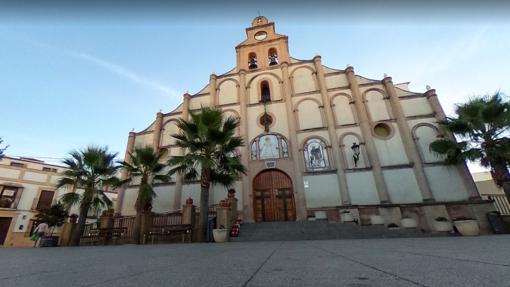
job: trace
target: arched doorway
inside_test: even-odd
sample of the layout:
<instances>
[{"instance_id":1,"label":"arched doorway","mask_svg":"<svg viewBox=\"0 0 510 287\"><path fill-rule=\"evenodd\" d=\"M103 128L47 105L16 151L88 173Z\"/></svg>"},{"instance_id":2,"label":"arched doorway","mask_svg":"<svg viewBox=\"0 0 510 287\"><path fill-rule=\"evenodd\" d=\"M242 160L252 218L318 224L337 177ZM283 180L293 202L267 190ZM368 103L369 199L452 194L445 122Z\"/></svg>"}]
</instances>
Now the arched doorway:
<instances>
[{"instance_id":1,"label":"arched doorway","mask_svg":"<svg viewBox=\"0 0 510 287\"><path fill-rule=\"evenodd\" d=\"M253 181L254 215L256 221L296 221L296 211L291 178L282 171L276 169L264 170L256 176Z\"/></svg>"}]
</instances>

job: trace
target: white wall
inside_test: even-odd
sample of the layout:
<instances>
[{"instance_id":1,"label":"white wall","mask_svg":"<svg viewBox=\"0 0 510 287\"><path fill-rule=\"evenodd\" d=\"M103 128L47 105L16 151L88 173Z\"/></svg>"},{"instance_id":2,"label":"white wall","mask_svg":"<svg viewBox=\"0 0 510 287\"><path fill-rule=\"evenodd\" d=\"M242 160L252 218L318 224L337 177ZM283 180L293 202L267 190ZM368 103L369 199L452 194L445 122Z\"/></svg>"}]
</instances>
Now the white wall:
<instances>
[{"instance_id":1,"label":"white wall","mask_svg":"<svg viewBox=\"0 0 510 287\"><path fill-rule=\"evenodd\" d=\"M328 207L341 205L340 193L338 189L338 183L337 179L336 174L324 174L320 175L307 175L303 177L306 203L306 208Z\"/></svg>"},{"instance_id":2,"label":"white wall","mask_svg":"<svg viewBox=\"0 0 510 287\"><path fill-rule=\"evenodd\" d=\"M427 177L430 184L433 195L436 201L451 201L464 200L468 199L468 195L465 187L463 183L462 179L459 174L455 167L451 166L431 166L429 167L425 167L425 173Z\"/></svg>"},{"instance_id":3,"label":"white wall","mask_svg":"<svg viewBox=\"0 0 510 287\"><path fill-rule=\"evenodd\" d=\"M362 172L346 173L347 184L348 186L350 199L352 204L379 204L380 202L372 172L367 170L366 172Z\"/></svg>"},{"instance_id":4,"label":"white wall","mask_svg":"<svg viewBox=\"0 0 510 287\"><path fill-rule=\"evenodd\" d=\"M385 180L391 203L415 203L422 202L423 199L420 192L419 187L416 180L413 169L409 168L405 169L384 170L383 173Z\"/></svg>"}]
</instances>

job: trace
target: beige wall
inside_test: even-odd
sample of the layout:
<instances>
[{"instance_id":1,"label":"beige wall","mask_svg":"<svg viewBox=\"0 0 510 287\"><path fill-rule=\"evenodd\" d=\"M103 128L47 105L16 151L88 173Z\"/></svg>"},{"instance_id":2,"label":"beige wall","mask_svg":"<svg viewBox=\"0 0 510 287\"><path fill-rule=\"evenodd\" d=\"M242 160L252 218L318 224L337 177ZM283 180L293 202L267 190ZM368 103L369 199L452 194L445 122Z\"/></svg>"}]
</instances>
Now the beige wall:
<instances>
[{"instance_id":1,"label":"beige wall","mask_svg":"<svg viewBox=\"0 0 510 287\"><path fill-rule=\"evenodd\" d=\"M342 194L350 196L350 204L381 204L380 198L387 196L390 203L421 203L430 189L436 201L457 201L467 199L466 186L469 186L469 177L461 177L457 168L444 166L439 158L428 150L428 145L439 136L436 116L438 111L424 94L408 91L408 83L390 85L386 82L355 75L353 80L349 70L334 69L318 65L316 60L298 60L288 57L287 36L274 33L274 25L264 20L264 24L255 24L247 30L248 39L236 47L238 65L226 74L210 77L210 83L204 89L190 97L190 110L211 104L209 93L217 93L217 103L228 115L241 117L242 127L238 132L245 140L248 147L253 139L265 132L259 120L264 111L264 105L260 103L260 85L262 81L269 81L272 102L266 105L267 112L274 118L269 132L282 134L289 142L289 159L275 161L292 177L295 189L305 190L305 199L300 202L307 208L317 208L341 205L340 188L346 185L348 190ZM319 138L327 144L328 157L333 170L324 173L305 173L303 158L303 145L308 138ZM265 168L264 161L252 161L249 152L241 155L248 158L249 176L243 177L243 182L236 185L238 199L245 213L249 214L252 207L251 189L251 179ZM157 210L171 209L173 205L173 187L161 188ZM181 202L190 197L199 202L199 184L183 184ZM286 60L286 65L267 66L265 58L270 47L277 47L280 64ZM382 121L391 128L390 136L383 138L374 134L373 127ZM161 145L166 146L174 144L169 137L176 128L164 125L162 130ZM151 143L154 124L137 136L136 142ZM214 187L211 191L210 203L216 203L224 197L225 190L221 187ZM351 146L354 142L361 144L361 156L356 168L353 161ZM251 51L257 53L259 67L252 70L247 68L248 55ZM257 41L251 38L259 30L268 32L267 41ZM182 105L171 113L171 117L178 118L185 109ZM133 205L133 196L127 194L125 204ZM176 149L170 146L170 154L177 155ZM170 116L166 115L162 123L168 122ZM408 122L408 128L402 122Z\"/></svg>"}]
</instances>

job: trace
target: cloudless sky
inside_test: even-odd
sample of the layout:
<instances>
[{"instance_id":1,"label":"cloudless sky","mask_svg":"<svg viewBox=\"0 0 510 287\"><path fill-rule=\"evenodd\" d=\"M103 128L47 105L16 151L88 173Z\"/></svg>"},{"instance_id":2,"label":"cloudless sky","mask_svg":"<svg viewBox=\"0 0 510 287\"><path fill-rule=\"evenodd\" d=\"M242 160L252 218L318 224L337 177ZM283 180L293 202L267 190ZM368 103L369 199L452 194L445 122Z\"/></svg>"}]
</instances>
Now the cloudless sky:
<instances>
[{"instance_id":1,"label":"cloudless sky","mask_svg":"<svg viewBox=\"0 0 510 287\"><path fill-rule=\"evenodd\" d=\"M431 9L417 13L413 7L394 9L390 6L377 9L356 6L325 8L315 12L306 6L285 12L281 7L267 4L235 10L177 6L166 14L164 5L158 10L145 9L125 11L112 8L73 14L72 7L60 11L58 2L47 10L28 10L4 9L0 22L0 135L9 146L7 155L37 157L58 163L70 150L82 148L89 144L106 145L123 156L129 130L133 128L137 131L144 129L154 120L158 111L169 112L180 103L184 92L196 93L207 84L211 73L222 74L235 66L235 46L245 39L245 29L259 12L275 22L277 32L288 36L291 56L300 59L309 59L321 54L323 63L329 67L343 69L349 63L358 75L381 80L385 72L397 83L411 81L411 91L423 92L427 84L436 89L445 110L451 115L455 103L463 102L473 95L482 95L500 90L510 94L510 21L490 13L490 8L479 12L473 7L455 14L441 13L449 9Z\"/></svg>"}]
</instances>

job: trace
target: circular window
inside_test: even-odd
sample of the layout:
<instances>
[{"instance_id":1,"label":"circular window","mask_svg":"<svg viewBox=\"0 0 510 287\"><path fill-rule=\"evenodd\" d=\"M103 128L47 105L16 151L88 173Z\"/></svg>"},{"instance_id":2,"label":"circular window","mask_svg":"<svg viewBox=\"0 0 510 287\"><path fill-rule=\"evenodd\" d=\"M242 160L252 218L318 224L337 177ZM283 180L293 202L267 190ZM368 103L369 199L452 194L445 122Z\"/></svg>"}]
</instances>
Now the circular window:
<instances>
[{"instance_id":1,"label":"circular window","mask_svg":"<svg viewBox=\"0 0 510 287\"><path fill-rule=\"evenodd\" d=\"M391 136L391 127L388 125L384 123L379 123L374 126L374 133L377 137L382 138L387 138Z\"/></svg>"}]
</instances>

